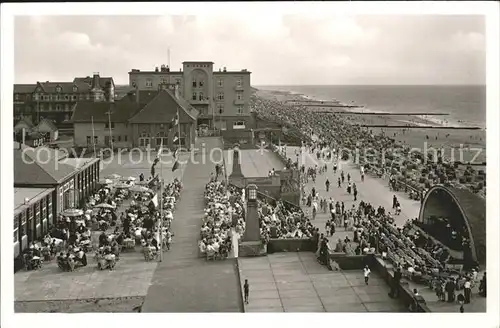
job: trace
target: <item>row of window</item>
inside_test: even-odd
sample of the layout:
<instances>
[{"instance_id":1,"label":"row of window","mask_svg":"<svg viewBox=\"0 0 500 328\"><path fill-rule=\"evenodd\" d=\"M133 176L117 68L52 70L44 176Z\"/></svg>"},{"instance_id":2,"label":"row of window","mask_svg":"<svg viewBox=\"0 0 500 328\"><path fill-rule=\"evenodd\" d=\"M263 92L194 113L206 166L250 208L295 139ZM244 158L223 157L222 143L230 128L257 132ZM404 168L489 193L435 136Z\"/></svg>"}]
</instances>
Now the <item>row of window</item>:
<instances>
[{"instance_id":1,"label":"row of window","mask_svg":"<svg viewBox=\"0 0 500 328\"><path fill-rule=\"evenodd\" d=\"M90 94L70 95L47 95L35 94L34 93L33 98L36 101L67 101L86 100L90 100ZM17 101L21 100L21 95L19 94L15 94L14 96L14 100ZM26 100L30 100L31 98L31 97L28 93L26 96L25 94Z\"/></svg>"},{"instance_id":2,"label":"row of window","mask_svg":"<svg viewBox=\"0 0 500 328\"><path fill-rule=\"evenodd\" d=\"M196 79L193 79L192 83L192 87L196 88L197 87L203 87L204 85L204 81L202 80L197 81ZM146 87L151 88L153 87L153 80L151 79L146 79L145 83ZM223 87L224 85L224 80L222 79L218 79L217 84L218 87ZM236 85L237 87L241 87L243 86L243 82L241 79L237 79L239 80L236 80ZM168 80L164 78L160 78L160 84L168 84ZM181 83L181 79L175 79L175 83L178 85L182 84ZM132 81L132 85L134 86L136 85L136 81Z\"/></svg>"},{"instance_id":3,"label":"row of window","mask_svg":"<svg viewBox=\"0 0 500 328\"><path fill-rule=\"evenodd\" d=\"M216 106L216 114L223 114L224 112L224 104L218 103ZM236 112L238 115L242 115L244 112L244 107L243 105L240 105L236 106Z\"/></svg>"},{"instance_id":4,"label":"row of window","mask_svg":"<svg viewBox=\"0 0 500 328\"><path fill-rule=\"evenodd\" d=\"M38 226L44 220L52 221L53 214L52 205L52 194L50 194L39 201L31 206L30 206L15 217L14 221L13 242L16 243L24 236L25 236Z\"/></svg>"},{"instance_id":5,"label":"row of window","mask_svg":"<svg viewBox=\"0 0 500 328\"><path fill-rule=\"evenodd\" d=\"M60 105L60 104L55 105L51 104L50 104L46 106L43 104L38 104L38 111L71 111L71 108L69 104ZM24 107L24 112L31 113L33 108L33 110L37 111L37 106L32 107L28 105ZM14 106L14 112L17 113L23 112L23 107L21 106Z\"/></svg>"},{"instance_id":6,"label":"row of window","mask_svg":"<svg viewBox=\"0 0 500 328\"><path fill-rule=\"evenodd\" d=\"M126 135L122 136L118 135L118 136L108 136L104 136L104 143L108 145L110 144L110 141L114 143L115 142L128 142L128 136ZM92 136L87 136L86 138L86 142L88 146L95 144L99 144L99 136L94 136L94 143L92 143Z\"/></svg>"}]
</instances>

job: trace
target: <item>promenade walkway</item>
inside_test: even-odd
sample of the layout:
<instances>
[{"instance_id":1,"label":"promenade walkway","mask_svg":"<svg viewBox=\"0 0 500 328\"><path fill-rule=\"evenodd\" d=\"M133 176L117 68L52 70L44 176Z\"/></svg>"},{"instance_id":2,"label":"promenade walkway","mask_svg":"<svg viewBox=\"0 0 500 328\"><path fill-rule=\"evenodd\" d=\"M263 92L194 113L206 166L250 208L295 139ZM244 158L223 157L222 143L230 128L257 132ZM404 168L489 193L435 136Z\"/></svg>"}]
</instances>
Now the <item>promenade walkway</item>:
<instances>
[{"instance_id":1,"label":"promenade walkway","mask_svg":"<svg viewBox=\"0 0 500 328\"><path fill-rule=\"evenodd\" d=\"M389 190L388 181L365 174L365 179L362 183L358 166L352 163L347 163L338 167L337 175L333 173L333 164L327 161L328 171L326 174L318 175L314 184L311 179L306 184L306 192L309 192L314 186L321 196L327 198L331 197L336 201L344 202L346 209L350 209L354 203L357 208L361 200L368 202L377 207L381 205L394 214L392 207L392 198L394 194L397 196L402 208L402 213L398 216L393 216L397 225L401 226L409 219L413 219L418 217L420 209L420 202L412 200L403 192L395 192ZM428 306L434 312L457 312L458 308L456 304L444 303L438 301L434 291L429 288L410 281L407 281L412 289L414 288L418 289L420 294L425 298ZM470 304L466 305L466 312L484 312L486 308L486 299L473 295L473 300ZM320 166L325 164L325 160L317 160L316 155L304 151L303 154L298 160L307 167L316 165ZM346 231L342 228L336 228L336 232L333 237L329 237L330 245L333 249L338 238L344 239L347 234L352 240L354 232ZM318 211L316 218L313 222L324 234L326 220L330 217L330 213L325 213ZM358 186L358 200L354 201L353 195L349 195L346 190L348 173L351 175L351 180ZM295 152L299 147L287 147L286 152L287 156L295 160L296 158ZM346 182L338 189L337 181L341 171L344 171ZM306 213L312 214L311 207L300 205ZM325 184L327 177L330 182L330 189L327 193ZM477 286L473 290L473 294L477 294Z\"/></svg>"},{"instance_id":2,"label":"promenade walkway","mask_svg":"<svg viewBox=\"0 0 500 328\"><path fill-rule=\"evenodd\" d=\"M172 229L175 234L171 250L165 253L163 262L159 263L155 271L141 312L240 312L242 303L235 258L224 261L207 262L204 258L198 258L198 244L201 223L204 207L204 188L215 165L209 161L202 163L202 153L194 155L195 162L199 164L190 163L186 164L183 180L184 187L175 214L175 218L172 224ZM209 153L211 149L218 147L223 148L219 138L199 138L200 143L206 143L205 148L197 145L198 149L203 148Z\"/></svg>"}]
</instances>

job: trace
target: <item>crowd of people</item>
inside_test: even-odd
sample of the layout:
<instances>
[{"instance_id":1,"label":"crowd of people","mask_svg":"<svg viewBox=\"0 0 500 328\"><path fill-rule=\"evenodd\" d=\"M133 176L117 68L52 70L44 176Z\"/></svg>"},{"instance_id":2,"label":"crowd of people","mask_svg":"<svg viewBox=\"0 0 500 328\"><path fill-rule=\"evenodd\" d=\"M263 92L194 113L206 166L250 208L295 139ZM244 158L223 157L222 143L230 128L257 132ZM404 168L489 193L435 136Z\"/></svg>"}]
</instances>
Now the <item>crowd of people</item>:
<instances>
[{"instance_id":1,"label":"crowd of people","mask_svg":"<svg viewBox=\"0 0 500 328\"><path fill-rule=\"evenodd\" d=\"M253 95L251 99L251 107L263 119L279 123L289 128L288 131L298 131L307 143L318 151L325 148L332 149L342 149L341 159L345 159L350 156L352 160L356 160L368 170L381 176L391 174L398 183L393 184L397 188L406 188L408 193L430 188L433 185L440 183L467 188L473 192L485 193L485 171L476 171L469 166L462 170L458 163L448 162L438 153L435 159L433 153L424 154L420 152L410 151L411 147L384 134L376 134L348 119L344 119L338 114L308 110L308 106L292 105L275 100L267 99ZM313 136L317 136L321 142L313 142ZM355 149L362 150L356 154ZM363 152L369 148L370 152ZM346 151L350 149L350 154Z\"/></svg>"},{"instance_id":2,"label":"crowd of people","mask_svg":"<svg viewBox=\"0 0 500 328\"><path fill-rule=\"evenodd\" d=\"M144 177L141 173L137 182L135 177L123 178L117 175L110 176L94 194L89 197L81 209L69 209L60 214L52 230L39 242L33 242L24 255L25 267L29 270L41 268L43 261L48 262L55 258L60 269L64 271L73 271L81 266L88 266L87 254L93 252L98 269L113 269L119 260L121 251L135 250L137 246L141 246L146 260L156 259L162 250L169 250L173 235L170 229L176 202L179 198L183 183L176 179L169 183L164 183L161 190L158 176L145 181ZM159 209L163 205L163 212Z\"/></svg>"}]
</instances>

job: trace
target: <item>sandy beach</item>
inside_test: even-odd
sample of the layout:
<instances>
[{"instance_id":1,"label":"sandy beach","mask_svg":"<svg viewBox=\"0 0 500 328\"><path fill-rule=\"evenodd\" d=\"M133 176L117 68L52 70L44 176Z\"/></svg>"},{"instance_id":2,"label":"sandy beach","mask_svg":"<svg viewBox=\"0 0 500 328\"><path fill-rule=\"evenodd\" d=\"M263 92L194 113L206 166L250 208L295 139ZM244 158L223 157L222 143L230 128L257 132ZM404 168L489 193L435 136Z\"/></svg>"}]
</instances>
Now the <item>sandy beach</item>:
<instances>
[{"instance_id":1,"label":"sandy beach","mask_svg":"<svg viewBox=\"0 0 500 328\"><path fill-rule=\"evenodd\" d=\"M438 150L442 148L442 154L453 161L466 162L470 162L478 167L478 169L485 169L482 165L486 160L486 130L437 129L415 128L406 129L396 128L370 128L375 135L382 133L391 138L404 145L424 151L425 148L430 152L433 148ZM417 126L421 125L430 126L438 126L437 124L423 118L409 115L382 115L340 114L340 118L345 120L351 124L366 125L404 125ZM282 102L289 100L305 100L301 95L283 91L257 90L256 95L265 99L276 100ZM350 113L348 109L336 108L330 111ZM315 107L311 107L307 110L316 111Z\"/></svg>"}]
</instances>

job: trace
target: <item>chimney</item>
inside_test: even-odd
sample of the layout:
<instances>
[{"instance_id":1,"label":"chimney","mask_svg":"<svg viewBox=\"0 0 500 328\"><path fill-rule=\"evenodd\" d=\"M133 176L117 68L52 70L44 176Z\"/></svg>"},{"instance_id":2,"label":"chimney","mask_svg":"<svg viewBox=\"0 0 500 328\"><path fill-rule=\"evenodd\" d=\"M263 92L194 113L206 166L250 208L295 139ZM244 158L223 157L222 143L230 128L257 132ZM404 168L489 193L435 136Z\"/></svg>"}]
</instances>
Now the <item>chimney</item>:
<instances>
[{"instance_id":1,"label":"chimney","mask_svg":"<svg viewBox=\"0 0 500 328\"><path fill-rule=\"evenodd\" d=\"M155 67L155 72L159 72L159 68L157 67Z\"/></svg>"},{"instance_id":2,"label":"chimney","mask_svg":"<svg viewBox=\"0 0 500 328\"><path fill-rule=\"evenodd\" d=\"M227 71L226 67L223 67L223 72L227 72Z\"/></svg>"},{"instance_id":3,"label":"chimney","mask_svg":"<svg viewBox=\"0 0 500 328\"><path fill-rule=\"evenodd\" d=\"M93 74L92 83L92 89L100 89L100 77L98 72L97 72Z\"/></svg>"},{"instance_id":4,"label":"chimney","mask_svg":"<svg viewBox=\"0 0 500 328\"><path fill-rule=\"evenodd\" d=\"M170 72L170 69L168 65L167 64L166 71L166 72Z\"/></svg>"}]
</instances>

